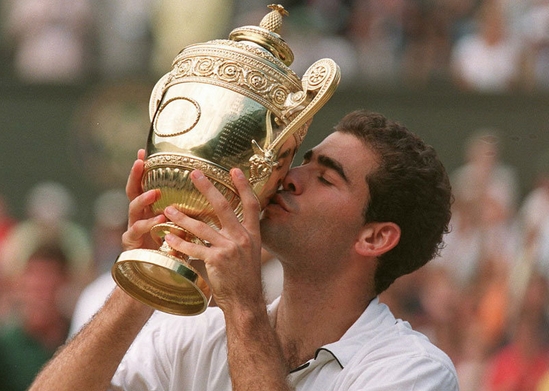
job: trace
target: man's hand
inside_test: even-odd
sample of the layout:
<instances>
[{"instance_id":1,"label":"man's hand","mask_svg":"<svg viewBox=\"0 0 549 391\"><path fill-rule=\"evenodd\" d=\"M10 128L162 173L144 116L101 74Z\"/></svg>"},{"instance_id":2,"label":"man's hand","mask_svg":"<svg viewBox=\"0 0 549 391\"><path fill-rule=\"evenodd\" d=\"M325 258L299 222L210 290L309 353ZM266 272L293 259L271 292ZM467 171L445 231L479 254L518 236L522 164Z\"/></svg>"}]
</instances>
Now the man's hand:
<instances>
[{"instance_id":1,"label":"man's hand","mask_svg":"<svg viewBox=\"0 0 549 391\"><path fill-rule=\"evenodd\" d=\"M189 217L172 207L166 208L165 214L171 221L211 244L206 246L190 243L170 234L165 237L166 241L172 248L196 258L204 260L207 270L214 297L218 306L226 312L241 306L249 306L263 310L265 305L262 293L261 272L261 239L259 227L260 206L246 178L240 169L233 169L230 174L241 199L244 217L241 223L225 198L199 170L192 171L191 179L198 190L202 192L213 208L219 219L222 227L218 230L214 229L202 222Z\"/></svg>"},{"instance_id":2,"label":"man's hand","mask_svg":"<svg viewBox=\"0 0 549 391\"><path fill-rule=\"evenodd\" d=\"M154 216L151 211L151 205L159 199L161 194L159 190L150 190L146 192L142 192L142 178L144 170L144 163L145 151L142 149L138 151L138 156L131 169L126 186L126 193L130 201L128 217L128 230L123 234L122 238L123 248L127 250L139 248L157 249L158 245L154 241L150 235L150 229L155 225L166 221L165 215Z\"/></svg>"}]
</instances>

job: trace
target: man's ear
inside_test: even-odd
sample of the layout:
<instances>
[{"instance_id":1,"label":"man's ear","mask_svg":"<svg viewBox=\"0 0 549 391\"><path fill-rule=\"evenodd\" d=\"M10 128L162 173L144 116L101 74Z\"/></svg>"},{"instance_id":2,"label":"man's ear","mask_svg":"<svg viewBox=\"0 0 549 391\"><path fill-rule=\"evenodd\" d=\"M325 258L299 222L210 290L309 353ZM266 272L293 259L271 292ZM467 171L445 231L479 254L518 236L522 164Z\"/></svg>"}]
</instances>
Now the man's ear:
<instances>
[{"instance_id":1,"label":"man's ear","mask_svg":"<svg viewBox=\"0 0 549 391\"><path fill-rule=\"evenodd\" d=\"M400 228L397 224L390 222L375 222L373 223L367 223L363 228L355 245L355 249L360 255L372 257L377 257L387 252L395 247L399 243L401 232Z\"/></svg>"}]
</instances>

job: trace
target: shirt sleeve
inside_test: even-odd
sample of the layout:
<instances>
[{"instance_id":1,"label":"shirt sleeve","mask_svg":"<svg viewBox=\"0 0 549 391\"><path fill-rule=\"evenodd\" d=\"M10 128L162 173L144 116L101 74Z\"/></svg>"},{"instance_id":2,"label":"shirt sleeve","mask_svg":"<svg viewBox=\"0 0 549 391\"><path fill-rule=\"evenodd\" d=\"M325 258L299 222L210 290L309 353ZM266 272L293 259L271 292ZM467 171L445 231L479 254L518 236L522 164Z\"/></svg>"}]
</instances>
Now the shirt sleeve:
<instances>
[{"instance_id":1,"label":"shirt sleeve","mask_svg":"<svg viewBox=\"0 0 549 391\"><path fill-rule=\"evenodd\" d=\"M160 324L157 320L151 319L140 333L124 357L111 381L111 391L125 390L140 391L159 391L169 389L169 366L167 365L170 361L167 356L167 351L161 347L163 341Z\"/></svg>"}]
</instances>

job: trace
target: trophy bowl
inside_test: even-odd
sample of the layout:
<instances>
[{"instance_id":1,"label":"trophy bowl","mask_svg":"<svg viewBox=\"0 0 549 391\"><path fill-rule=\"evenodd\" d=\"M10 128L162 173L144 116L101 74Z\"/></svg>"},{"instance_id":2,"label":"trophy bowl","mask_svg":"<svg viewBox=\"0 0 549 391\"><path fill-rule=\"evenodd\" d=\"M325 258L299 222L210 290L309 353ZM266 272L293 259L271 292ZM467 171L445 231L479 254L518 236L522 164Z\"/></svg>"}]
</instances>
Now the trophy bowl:
<instances>
[{"instance_id":1,"label":"trophy bowl","mask_svg":"<svg viewBox=\"0 0 549 391\"><path fill-rule=\"evenodd\" d=\"M210 204L191 182L189 173L199 168L228 201L238 218L242 220L242 204L229 175L230 168L239 167L247 177L262 208L276 191L285 176L315 114L330 98L340 82L340 69L332 59L321 59L310 66L301 79L289 68L294 54L278 33L286 12L281 5L269 5L272 11L266 15L258 26L245 26L233 30L227 40L216 40L186 46L174 59L172 69L157 82L152 91L149 106L151 124L147 142L144 174L142 180L143 190L158 189L162 195L152 206L153 214L161 214L167 206L173 205L186 214L219 230L220 223ZM167 233L173 233L188 241L204 245L208 244L175 224L168 222L151 228L151 235L159 245L159 249L135 249L122 252L113 266L112 275L117 284L132 297L161 311L179 315L198 315L208 307L212 295L203 271L199 271L199 262L169 247L163 239Z\"/></svg>"}]
</instances>

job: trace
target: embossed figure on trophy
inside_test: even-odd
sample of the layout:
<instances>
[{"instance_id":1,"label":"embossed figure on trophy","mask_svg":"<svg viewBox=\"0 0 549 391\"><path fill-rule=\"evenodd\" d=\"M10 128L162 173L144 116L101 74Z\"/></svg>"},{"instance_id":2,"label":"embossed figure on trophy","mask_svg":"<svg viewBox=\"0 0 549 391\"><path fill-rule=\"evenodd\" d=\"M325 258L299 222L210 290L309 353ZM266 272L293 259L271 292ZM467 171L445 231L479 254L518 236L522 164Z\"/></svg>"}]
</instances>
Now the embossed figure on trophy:
<instances>
[{"instance_id":1,"label":"embossed figure on trophy","mask_svg":"<svg viewBox=\"0 0 549 391\"><path fill-rule=\"evenodd\" d=\"M154 214L161 214L167 206L174 205L188 215L219 229L219 221L205 197L194 188L189 176L193 170L200 169L227 199L237 215L241 217L242 205L228 173L234 167L240 168L248 179L263 208L274 193L289 169L294 156L305 136L313 116L330 98L339 84L340 70L332 59L322 59L312 64L301 79L289 68L294 58L292 51L279 34L283 16L288 14L281 5L270 5L271 10L257 26L246 26L234 29L227 38L186 46L175 58L171 70L158 81L152 91L149 106L151 125L146 149L145 170L142 181L144 190L159 189L162 197L152 206ZM174 233L188 241L208 245L171 222L154 226L150 233L160 246L158 250L137 249L122 252L111 271L117 284L133 297L162 311L180 315L196 315L207 309L211 296L207 280L189 262L188 256L174 251L162 241L166 233Z\"/></svg>"}]
</instances>

